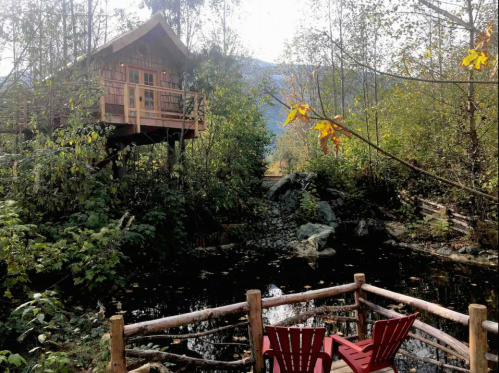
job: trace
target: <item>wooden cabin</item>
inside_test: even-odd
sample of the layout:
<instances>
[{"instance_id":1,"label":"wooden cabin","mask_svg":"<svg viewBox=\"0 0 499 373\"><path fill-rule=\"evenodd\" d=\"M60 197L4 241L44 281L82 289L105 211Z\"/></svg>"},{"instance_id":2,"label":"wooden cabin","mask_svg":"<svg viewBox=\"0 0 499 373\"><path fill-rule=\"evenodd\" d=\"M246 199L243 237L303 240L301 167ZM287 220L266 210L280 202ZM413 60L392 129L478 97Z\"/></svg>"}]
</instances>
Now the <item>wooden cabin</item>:
<instances>
[{"instance_id":1,"label":"wooden cabin","mask_svg":"<svg viewBox=\"0 0 499 373\"><path fill-rule=\"evenodd\" d=\"M206 129L206 96L193 92L183 92L182 79L187 56L187 48L159 13L137 28L114 39L95 49L91 58L91 69L95 76L99 76L106 94L100 97L99 105L89 109L94 113L92 121L110 124L115 127L109 139L110 144L130 144L143 145L166 141L173 147L184 129L184 139L193 139ZM43 86L25 90L24 99L20 97L18 107L9 122L9 126L0 124L0 132L21 133L29 133L28 123L33 112L55 112L49 118L47 125L53 128L64 126L67 108L68 98L66 93L55 92L50 84L48 88ZM81 61L81 67L86 66L86 58ZM43 94L35 93L41 89L45 90Z\"/></svg>"},{"instance_id":2,"label":"wooden cabin","mask_svg":"<svg viewBox=\"0 0 499 373\"><path fill-rule=\"evenodd\" d=\"M105 85L106 95L100 98L100 109L101 121L115 125L114 138L121 138L125 143L135 142L139 144L162 141L166 138L178 136L183 127L185 139L197 137L199 132L206 130L206 96L197 93L188 92L184 103L181 83L187 54L187 48L158 12L151 19L132 31L120 36L96 49L93 55L94 70L98 73Z\"/></svg>"}]
</instances>

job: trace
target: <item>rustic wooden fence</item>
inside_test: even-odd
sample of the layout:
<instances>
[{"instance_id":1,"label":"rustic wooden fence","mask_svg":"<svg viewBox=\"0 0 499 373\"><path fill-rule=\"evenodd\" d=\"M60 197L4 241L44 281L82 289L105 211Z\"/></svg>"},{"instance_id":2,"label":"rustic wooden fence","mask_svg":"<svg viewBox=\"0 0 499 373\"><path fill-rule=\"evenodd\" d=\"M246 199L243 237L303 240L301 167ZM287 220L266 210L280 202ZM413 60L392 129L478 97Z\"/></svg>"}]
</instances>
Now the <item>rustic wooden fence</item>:
<instances>
[{"instance_id":1,"label":"rustic wooden fence","mask_svg":"<svg viewBox=\"0 0 499 373\"><path fill-rule=\"evenodd\" d=\"M464 234L473 234L475 231L475 224L476 222L474 218L460 214L451 207L436 203L432 201L418 197L410 197L403 195L399 195L400 199L403 204L407 204L413 206L416 210L417 214L423 217L438 216L446 219L449 224L449 229ZM497 222L486 220L484 222L497 226Z\"/></svg>"},{"instance_id":2,"label":"rustic wooden fence","mask_svg":"<svg viewBox=\"0 0 499 373\"><path fill-rule=\"evenodd\" d=\"M323 306L279 322L279 326L289 326L302 323L310 318L333 313L355 311L355 317L327 316L328 319L340 321L355 322L357 335L349 338L362 340L366 338L368 324L374 322L367 318L368 310L386 317L393 318L404 316L394 311L386 309L367 300L367 293L373 294L408 305L469 327L469 346L446 333L418 320L413 325L414 329L421 331L440 342L435 342L415 333L409 333L410 337L432 346L444 352L453 358L463 361L470 369L450 365L431 359L420 357L400 349L401 354L409 358L462 372L483 373L488 372L488 360L497 364L498 356L487 353L487 332L498 334L498 324L487 320L487 310L485 306L473 304L469 306L469 316L432 303L376 287L365 283L365 276L357 273L354 277L354 283L302 293L262 299L259 290L248 290L246 301L226 306L198 311L125 326L123 316L115 316L111 317L110 339L111 361L109 365L109 372L124 373L131 369L134 373L147 373L150 367L145 361L182 363L192 367L198 367L205 370L214 369L239 369L253 364L255 372L263 372L265 368L264 358L262 354L263 332L262 310L279 306L304 302L321 298L331 297L350 292L355 292L355 304L336 307ZM165 352L130 349L125 348L127 338L131 338L128 342L162 339L177 339L198 338L225 330L247 326L251 348L251 356L241 360L231 362L197 359ZM189 335L149 335L153 333L238 313L248 313L248 322L222 327L218 329ZM140 366L127 366L126 357L141 359Z\"/></svg>"}]
</instances>

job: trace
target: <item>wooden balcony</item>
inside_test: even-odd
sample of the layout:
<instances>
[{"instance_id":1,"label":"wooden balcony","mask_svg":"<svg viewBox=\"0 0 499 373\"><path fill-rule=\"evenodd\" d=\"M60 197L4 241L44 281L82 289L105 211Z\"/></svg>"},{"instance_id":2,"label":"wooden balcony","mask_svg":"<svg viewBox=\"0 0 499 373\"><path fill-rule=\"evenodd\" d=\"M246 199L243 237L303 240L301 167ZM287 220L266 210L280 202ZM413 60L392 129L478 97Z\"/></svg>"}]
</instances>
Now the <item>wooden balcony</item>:
<instances>
[{"instance_id":1,"label":"wooden balcony","mask_svg":"<svg viewBox=\"0 0 499 373\"><path fill-rule=\"evenodd\" d=\"M206 95L188 92L184 101L184 91L176 89L111 80L105 79L104 83L107 95L100 98L100 113L101 121L116 125L115 135L120 137L154 131L160 128L173 129L179 131L184 129L187 138L198 137L200 131L206 130Z\"/></svg>"}]
</instances>

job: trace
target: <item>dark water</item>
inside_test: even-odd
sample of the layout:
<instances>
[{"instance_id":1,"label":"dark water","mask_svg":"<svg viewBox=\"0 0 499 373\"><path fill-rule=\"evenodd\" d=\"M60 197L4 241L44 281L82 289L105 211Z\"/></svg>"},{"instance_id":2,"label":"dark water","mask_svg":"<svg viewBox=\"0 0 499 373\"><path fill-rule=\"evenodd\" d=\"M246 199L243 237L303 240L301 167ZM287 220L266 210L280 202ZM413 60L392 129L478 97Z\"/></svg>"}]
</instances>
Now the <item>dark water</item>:
<instances>
[{"instance_id":1,"label":"dark water","mask_svg":"<svg viewBox=\"0 0 499 373\"><path fill-rule=\"evenodd\" d=\"M271 253L232 251L179 259L172 263L169 269L137 277L120 299L108 308L109 313L123 312L126 324L190 312L245 301L246 290L257 289L262 290L262 297L294 293L351 283L355 273L365 273L366 283L433 302L466 314L469 304L474 303L488 305L489 319L497 321L497 285L498 275L496 271L446 262L409 251L377 246L363 246L349 245L340 250L334 257L319 259L315 261ZM161 347L169 346L167 351L212 359L227 360L239 360L244 352L248 350L247 331L245 327L194 340L185 340L176 344L169 341L157 341ZM353 294L349 293L333 298L317 300L297 305L283 306L264 312L264 322L271 324L304 311L323 305L341 305L354 303ZM468 341L468 329L464 325L423 313L419 318L463 341ZM462 366L459 360L451 360L444 353L415 340L405 343L403 348L422 357L428 357L453 365ZM237 323L243 315L232 315L223 319L213 320L171 330L171 334L183 334L199 332ZM309 319L307 326L325 326L333 333L339 332L346 336L355 334L355 323L326 323L321 319ZM413 368L426 372L435 372L443 370L434 366L399 357L397 362L400 372L408 372ZM386 307L398 304L370 294L369 300ZM489 334L490 350L497 352L498 346L497 336ZM403 314L414 311L407 306L395 309ZM212 343L240 343L240 345L218 345ZM369 317L378 319L374 314Z\"/></svg>"}]
</instances>

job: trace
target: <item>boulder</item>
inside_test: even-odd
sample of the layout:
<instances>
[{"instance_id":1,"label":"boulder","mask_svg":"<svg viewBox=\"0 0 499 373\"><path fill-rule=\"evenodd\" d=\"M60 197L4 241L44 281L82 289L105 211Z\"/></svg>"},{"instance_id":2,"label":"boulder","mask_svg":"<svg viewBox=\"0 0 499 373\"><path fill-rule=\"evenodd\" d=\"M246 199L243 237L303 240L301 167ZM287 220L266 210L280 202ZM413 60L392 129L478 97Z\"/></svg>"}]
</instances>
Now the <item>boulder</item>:
<instances>
[{"instance_id":1,"label":"boulder","mask_svg":"<svg viewBox=\"0 0 499 373\"><path fill-rule=\"evenodd\" d=\"M362 219L363 220L360 220L357 226L354 231L354 235L357 237L365 237L369 235L369 231L367 223L367 221Z\"/></svg>"},{"instance_id":2,"label":"boulder","mask_svg":"<svg viewBox=\"0 0 499 373\"><path fill-rule=\"evenodd\" d=\"M379 220L375 219L361 219L358 223L355 228L353 233L354 237L361 238L367 238L378 241L383 241L388 240L389 236L383 222Z\"/></svg>"},{"instance_id":3,"label":"boulder","mask_svg":"<svg viewBox=\"0 0 499 373\"><path fill-rule=\"evenodd\" d=\"M328 225L333 227L337 227L338 225L336 216L333 210L327 201L321 201L319 202L318 203L318 212L319 216L323 222L324 222Z\"/></svg>"},{"instance_id":4,"label":"boulder","mask_svg":"<svg viewBox=\"0 0 499 373\"><path fill-rule=\"evenodd\" d=\"M436 251L437 254L445 256L449 256L453 254L453 251L449 248L446 246L444 246Z\"/></svg>"},{"instance_id":5,"label":"boulder","mask_svg":"<svg viewBox=\"0 0 499 373\"><path fill-rule=\"evenodd\" d=\"M475 245L471 245L467 247L466 248L466 252L469 254L473 255L477 255L479 254L481 250L479 246Z\"/></svg>"},{"instance_id":6,"label":"boulder","mask_svg":"<svg viewBox=\"0 0 499 373\"><path fill-rule=\"evenodd\" d=\"M332 227L325 225L308 223L304 225L303 225L298 229L297 236L299 240L306 240L315 235L317 235L325 232L329 232L330 235L334 235L336 230Z\"/></svg>"},{"instance_id":7,"label":"boulder","mask_svg":"<svg viewBox=\"0 0 499 373\"><path fill-rule=\"evenodd\" d=\"M389 235L393 238L399 241L401 241L408 237L409 233L409 232L406 227L402 224L398 222L387 222L386 224L385 222L385 227Z\"/></svg>"},{"instance_id":8,"label":"boulder","mask_svg":"<svg viewBox=\"0 0 499 373\"><path fill-rule=\"evenodd\" d=\"M318 251L314 244L310 243L310 242L306 240L301 242L299 241L293 241L288 244L288 249L294 251L298 256L303 257L309 257L330 256L335 255L336 251L330 248L320 251Z\"/></svg>"},{"instance_id":9,"label":"boulder","mask_svg":"<svg viewBox=\"0 0 499 373\"><path fill-rule=\"evenodd\" d=\"M289 190L285 192L285 193L282 197L281 202L282 200L283 207L286 211L291 212L295 211L296 210L300 207L300 192L297 190Z\"/></svg>"},{"instance_id":10,"label":"boulder","mask_svg":"<svg viewBox=\"0 0 499 373\"><path fill-rule=\"evenodd\" d=\"M467 253L466 248L462 248L457 252L460 254L466 254Z\"/></svg>"},{"instance_id":11,"label":"boulder","mask_svg":"<svg viewBox=\"0 0 499 373\"><path fill-rule=\"evenodd\" d=\"M316 178L316 175L312 173L297 172L297 173L285 176L271 187L268 192L267 196L270 200L279 201L281 196L282 196L289 190L295 189L296 190L302 190L306 189L309 184Z\"/></svg>"},{"instance_id":12,"label":"boulder","mask_svg":"<svg viewBox=\"0 0 499 373\"><path fill-rule=\"evenodd\" d=\"M317 251L321 252L331 247L334 243L335 239L334 232L327 230L329 231L324 231L318 234L309 237L307 241L314 246Z\"/></svg>"}]
</instances>

